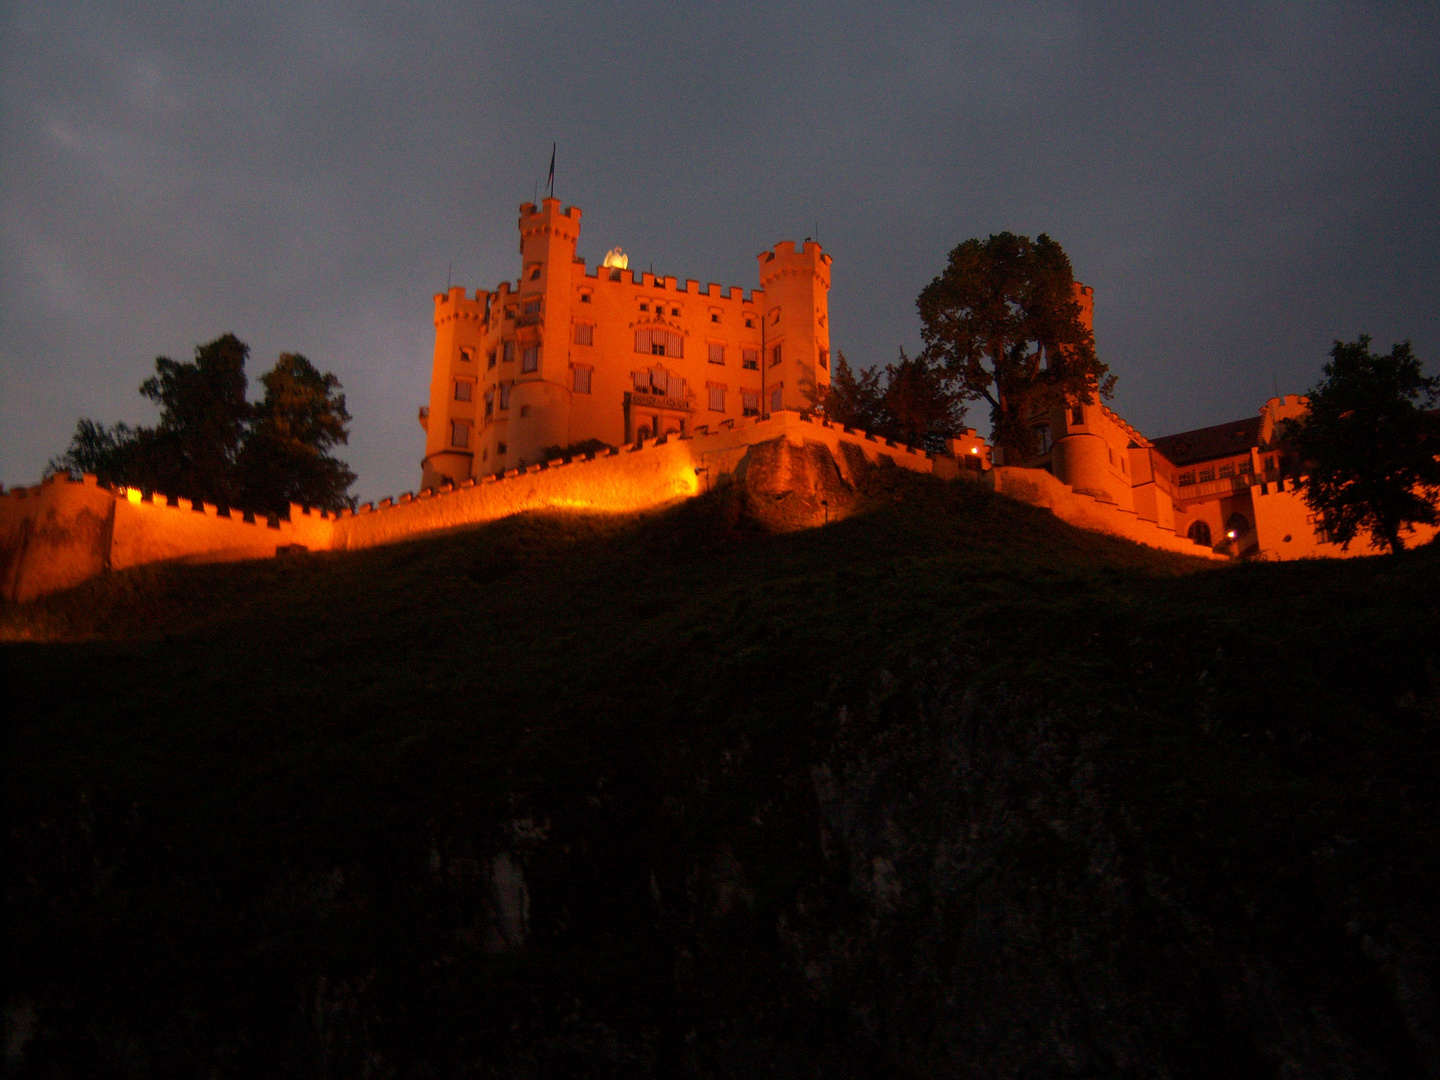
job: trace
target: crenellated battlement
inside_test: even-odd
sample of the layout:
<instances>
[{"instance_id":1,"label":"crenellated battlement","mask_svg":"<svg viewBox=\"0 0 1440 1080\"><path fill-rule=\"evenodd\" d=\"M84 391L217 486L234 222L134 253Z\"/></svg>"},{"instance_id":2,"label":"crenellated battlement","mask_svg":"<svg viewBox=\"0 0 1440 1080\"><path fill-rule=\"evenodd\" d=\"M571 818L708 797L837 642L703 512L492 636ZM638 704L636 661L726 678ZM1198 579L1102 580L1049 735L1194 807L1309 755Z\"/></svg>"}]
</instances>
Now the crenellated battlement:
<instances>
[{"instance_id":1,"label":"crenellated battlement","mask_svg":"<svg viewBox=\"0 0 1440 1080\"><path fill-rule=\"evenodd\" d=\"M831 282L830 269L833 258L824 252L819 243L807 238L801 243L782 241L774 245L773 249L759 254L757 258L761 287L767 287L777 279L784 277L812 277L828 291Z\"/></svg>"}]
</instances>

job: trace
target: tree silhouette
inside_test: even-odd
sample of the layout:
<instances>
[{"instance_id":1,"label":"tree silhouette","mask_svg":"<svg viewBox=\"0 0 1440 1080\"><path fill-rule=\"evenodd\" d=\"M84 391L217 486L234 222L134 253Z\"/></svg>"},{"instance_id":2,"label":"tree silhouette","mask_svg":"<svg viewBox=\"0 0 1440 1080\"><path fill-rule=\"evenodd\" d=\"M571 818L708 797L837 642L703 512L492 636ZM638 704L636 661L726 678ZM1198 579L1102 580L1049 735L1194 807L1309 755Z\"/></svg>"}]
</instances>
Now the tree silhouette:
<instances>
[{"instance_id":1,"label":"tree silhouette","mask_svg":"<svg viewBox=\"0 0 1440 1080\"><path fill-rule=\"evenodd\" d=\"M1073 400L1092 402L1096 392L1111 397L1114 379L1095 355L1092 335L1081 320L1070 262L1060 245L1042 233L1035 241L1004 231L985 240L969 239L951 251L946 269L922 290L917 300L925 346L924 358L944 370L962 400L985 400L991 405L992 441L1024 457L1033 452L1035 436L1028 421L1031 413Z\"/></svg>"},{"instance_id":2,"label":"tree silhouette","mask_svg":"<svg viewBox=\"0 0 1440 1080\"><path fill-rule=\"evenodd\" d=\"M1306 503L1322 517L1326 531L1346 549L1361 530L1367 530L1397 553L1405 547L1402 535L1412 524L1440 524L1440 424L1433 410L1440 391L1440 378L1425 377L1408 341L1393 346L1388 356L1370 353L1370 337L1362 335L1355 343L1334 342L1323 381L1310 391L1308 415L1289 425L1284 437L1301 460L1304 473L1303 490Z\"/></svg>"}]
</instances>

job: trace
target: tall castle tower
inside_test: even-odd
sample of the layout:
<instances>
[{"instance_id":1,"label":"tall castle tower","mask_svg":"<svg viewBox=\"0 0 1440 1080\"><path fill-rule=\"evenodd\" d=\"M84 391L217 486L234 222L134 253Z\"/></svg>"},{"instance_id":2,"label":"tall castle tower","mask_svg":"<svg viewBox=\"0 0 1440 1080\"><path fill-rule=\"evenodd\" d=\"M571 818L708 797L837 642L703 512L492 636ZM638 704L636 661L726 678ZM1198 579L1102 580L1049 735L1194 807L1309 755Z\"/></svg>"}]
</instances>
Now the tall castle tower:
<instances>
[{"instance_id":1,"label":"tall castle tower","mask_svg":"<svg viewBox=\"0 0 1440 1080\"><path fill-rule=\"evenodd\" d=\"M766 413L782 409L812 409L814 395L830 383L830 355L828 317L828 297L832 257L824 253L819 244L807 238L800 246L785 240L758 256L760 286L764 294L764 381Z\"/></svg>"}]
</instances>

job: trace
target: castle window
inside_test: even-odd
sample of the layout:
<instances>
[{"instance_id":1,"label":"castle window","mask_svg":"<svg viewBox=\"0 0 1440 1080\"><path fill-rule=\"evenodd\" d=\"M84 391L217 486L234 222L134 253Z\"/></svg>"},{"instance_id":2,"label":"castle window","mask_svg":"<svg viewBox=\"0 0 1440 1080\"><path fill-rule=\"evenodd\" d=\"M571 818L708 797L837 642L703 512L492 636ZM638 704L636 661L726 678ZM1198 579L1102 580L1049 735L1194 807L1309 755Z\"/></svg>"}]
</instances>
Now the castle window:
<instances>
[{"instance_id":1,"label":"castle window","mask_svg":"<svg viewBox=\"0 0 1440 1080\"><path fill-rule=\"evenodd\" d=\"M1232 462L1219 466L1218 474L1220 478L1232 477L1236 474Z\"/></svg>"},{"instance_id":2,"label":"castle window","mask_svg":"<svg viewBox=\"0 0 1440 1080\"><path fill-rule=\"evenodd\" d=\"M580 302L588 304L592 302L592 295L588 292L580 293Z\"/></svg>"},{"instance_id":3,"label":"castle window","mask_svg":"<svg viewBox=\"0 0 1440 1080\"><path fill-rule=\"evenodd\" d=\"M519 414L521 418L527 418L530 414L530 405L522 405Z\"/></svg>"},{"instance_id":4,"label":"castle window","mask_svg":"<svg viewBox=\"0 0 1440 1080\"><path fill-rule=\"evenodd\" d=\"M577 323L575 326L575 334L574 339L576 344L589 345L593 345L593 334L594 328L593 324L583 323Z\"/></svg>"},{"instance_id":5,"label":"castle window","mask_svg":"<svg viewBox=\"0 0 1440 1080\"><path fill-rule=\"evenodd\" d=\"M717 313L711 313L710 319L712 323L720 323L720 315Z\"/></svg>"},{"instance_id":6,"label":"castle window","mask_svg":"<svg viewBox=\"0 0 1440 1080\"><path fill-rule=\"evenodd\" d=\"M538 368L538 345L527 345L523 351L522 368L522 372L527 373L535 372Z\"/></svg>"},{"instance_id":7,"label":"castle window","mask_svg":"<svg viewBox=\"0 0 1440 1080\"><path fill-rule=\"evenodd\" d=\"M497 444L497 455L505 455L507 452L507 444L502 441Z\"/></svg>"},{"instance_id":8,"label":"castle window","mask_svg":"<svg viewBox=\"0 0 1440 1080\"><path fill-rule=\"evenodd\" d=\"M772 367L778 366L782 361L782 344L778 343L772 347L770 365Z\"/></svg>"},{"instance_id":9,"label":"castle window","mask_svg":"<svg viewBox=\"0 0 1440 1080\"><path fill-rule=\"evenodd\" d=\"M661 328L646 327L635 330L635 352L683 359L683 339L680 334Z\"/></svg>"},{"instance_id":10,"label":"castle window","mask_svg":"<svg viewBox=\"0 0 1440 1080\"><path fill-rule=\"evenodd\" d=\"M671 316L680 316L680 310L676 307L671 307Z\"/></svg>"},{"instance_id":11,"label":"castle window","mask_svg":"<svg viewBox=\"0 0 1440 1080\"><path fill-rule=\"evenodd\" d=\"M541 302L538 298L527 301L524 305L523 314L527 316L532 316L540 314Z\"/></svg>"},{"instance_id":12,"label":"castle window","mask_svg":"<svg viewBox=\"0 0 1440 1080\"><path fill-rule=\"evenodd\" d=\"M499 388L499 408L502 410L508 410L510 403L512 384L508 383L502 383Z\"/></svg>"},{"instance_id":13,"label":"castle window","mask_svg":"<svg viewBox=\"0 0 1440 1080\"><path fill-rule=\"evenodd\" d=\"M1252 473L1252 464L1251 460L1247 458L1240 461L1236 464L1236 470L1239 475L1246 475Z\"/></svg>"},{"instance_id":14,"label":"castle window","mask_svg":"<svg viewBox=\"0 0 1440 1080\"><path fill-rule=\"evenodd\" d=\"M539 279L541 274L541 267L537 265L532 268L530 275L530 280L534 281Z\"/></svg>"},{"instance_id":15,"label":"castle window","mask_svg":"<svg viewBox=\"0 0 1440 1080\"><path fill-rule=\"evenodd\" d=\"M460 358L461 362L472 362L474 358L474 349L467 347L462 347L460 350Z\"/></svg>"},{"instance_id":16,"label":"castle window","mask_svg":"<svg viewBox=\"0 0 1440 1080\"><path fill-rule=\"evenodd\" d=\"M723 365L725 361L725 345L713 342L708 344L708 359L710 363Z\"/></svg>"},{"instance_id":17,"label":"castle window","mask_svg":"<svg viewBox=\"0 0 1440 1080\"><path fill-rule=\"evenodd\" d=\"M454 397L455 401L468 402L472 400L472 390L473 384L467 380L456 380L454 386Z\"/></svg>"},{"instance_id":18,"label":"castle window","mask_svg":"<svg viewBox=\"0 0 1440 1080\"><path fill-rule=\"evenodd\" d=\"M1215 480L1215 469L1212 467L1199 470L1197 476L1200 483L1210 482Z\"/></svg>"},{"instance_id":19,"label":"castle window","mask_svg":"<svg viewBox=\"0 0 1440 1080\"><path fill-rule=\"evenodd\" d=\"M514 340L506 340L503 344L503 362L513 362L515 358L515 344Z\"/></svg>"},{"instance_id":20,"label":"castle window","mask_svg":"<svg viewBox=\"0 0 1440 1080\"><path fill-rule=\"evenodd\" d=\"M757 391L742 391L742 411L744 416L755 416L759 414L759 395Z\"/></svg>"},{"instance_id":21,"label":"castle window","mask_svg":"<svg viewBox=\"0 0 1440 1080\"><path fill-rule=\"evenodd\" d=\"M1036 442L1039 448L1040 454L1049 453L1052 447L1052 438L1051 429L1048 424L1042 424L1034 427L1033 431L1036 437ZM1113 452L1111 459L1113 465Z\"/></svg>"},{"instance_id":22,"label":"castle window","mask_svg":"<svg viewBox=\"0 0 1440 1080\"><path fill-rule=\"evenodd\" d=\"M1070 423L1075 426L1081 426L1085 423L1084 418L1083 408L1081 404L1076 404L1071 407L1070 414Z\"/></svg>"},{"instance_id":23,"label":"castle window","mask_svg":"<svg viewBox=\"0 0 1440 1080\"><path fill-rule=\"evenodd\" d=\"M723 413L725 410L725 389L723 386L711 385L708 388L709 410Z\"/></svg>"},{"instance_id":24,"label":"castle window","mask_svg":"<svg viewBox=\"0 0 1440 1080\"><path fill-rule=\"evenodd\" d=\"M754 328L754 322L752 318L746 317L744 324L746 328Z\"/></svg>"},{"instance_id":25,"label":"castle window","mask_svg":"<svg viewBox=\"0 0 1440 1080\"><path fill-rule=\"evenodd\" d=\"M1187 537L1197 544L1210 547L1212 542L1210 529L1207 523L1200 521L1193 522L1187 532Z\"/></svg>"},{"instance_id":26,"label":"castle window","mask_svg":"<svg viewBox=\"0 0 1440 1080\"><path fill-rule=\"evenodd\" d=\"M770 395L770 407L771 411L780 411L783 407L782 402L783 398L782 394L783 384L775 384L771 390Z\"/></svg>"},{"instance_id":27,"label":"castle window","mask_svg":"<svg viewBox=\"0 0 1440 1080\"><path fill-rule=\"evenodd\" d=\"M574 370L574 393L591 394L591 389L592 369L588 367L576 367Z\"/></svg>"},{"instance_id":28,"label":"castle window","mask_svg":"<svg viewBox=\"0 0 1440 1080\"><path fill-rule=\"evenodd\" d=\"M451 420L451 446L459 448L468 448L470 425L467 420Z\"/></svg>"},{"instance_id":29,"label":"castle window","mask_svg":"<svg viewBox=\"0 0 1440 1080\"><path fill-rule=\"evenodd\" d=\"M490 350L487 355L487 368L494 368L496 365L497 359L495 350Z\"/></svg>"},{"instance_id":30,"label":"castle window","mask_svg":"<svg viewBox=\"0 0 1440 1080\"><path fill-rule=\"evenodd\" d=\"M1179 486L1190 486L1195 484L1196 480L1194 471L1179 474L1178 481Z\"/></svg>"},{"instance_id":31,"label":"castle window","mask_svg":"<svg viewBox=\"0 0 1440 1080\"><path fill-rule=\"evenodd\" d=\"M759 355L758 350L751 348L742 349L742 368L748 370L758 370L759 366L758 357Z\"/></svg>"},{"instance_id":32,"label":"castle window","mask_svg":"<svg viewBox=\"0 0 1440 1080\"><path fill-rule=\"evenodd\" d=\"M819 352L819 365L821 369L828 373L830 369L830 355L828 349L822 348Z\"/></svg>"},{"instance_id":33,"label":"castle window","mask_svg":"<svg viewBox=\"0 0 1440 1080\"><path fill-rule=\"evenodd\" d=\"M508 304L504 310L504 318L511 320L515 318L517 311L517 306L513 304Z\"/></svg>"},{"instance_id":34,"label":"castle window","mask_svg":"<svg viewBox=\"0 0 1440 1080\"><path fill-rule=\"evenodd\" d=\"M493 416L494 408L494 389L486 392L484 399L484 417L488 420Z\"/></svg>"},{"instance_id":35,"label":"castle window","mask_svg":"<svg viewBox=\"0 0 1440 1080\"><path fill-rule=\"evenodd\" d=\"M648 303L642 302L639 307L641 311L649 311L649 307Z\"/></svg>"},{"instance_id":36,"label":"castle window","mask_svg":"<svg viewBox=\"0 0 1440 1080\"><path fill-rule=\"evenodd\" d=\"M1276 467L1276 458L1273 456L1268 456L1265 460L1265 469L1268 471L1273 471Z\"/></svg>"}]
</instances>

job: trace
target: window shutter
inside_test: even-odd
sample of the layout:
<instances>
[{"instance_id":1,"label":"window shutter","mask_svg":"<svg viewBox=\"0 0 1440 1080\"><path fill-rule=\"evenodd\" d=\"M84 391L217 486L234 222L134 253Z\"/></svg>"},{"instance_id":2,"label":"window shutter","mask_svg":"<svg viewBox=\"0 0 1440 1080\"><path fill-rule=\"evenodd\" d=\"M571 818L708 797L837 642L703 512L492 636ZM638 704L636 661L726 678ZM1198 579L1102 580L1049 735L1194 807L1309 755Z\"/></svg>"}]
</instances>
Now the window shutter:
<instances>
[{"instance_id":1,"label":"window shutter","mask_svg":"<svg viewBox=\"0 0 1440 1080\"><path fill-rule=\"evenodd\" d=\"M641 353L649 353L651 347L650 332L650 328L640 328L635 331L635 351Z\"/></svg>"},{"instance_id":2,"label":"window shutter","mask_svg":"<svg viewBox=\"0 0 1440 1080\"><path fill-rule=\"evenodd\" d=\"M724 364L724 354L725 348L723 344L715 343L710 343L708 347L708 358L710 363L720 364Z\"/></svg>"}]
</instances>

